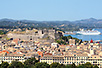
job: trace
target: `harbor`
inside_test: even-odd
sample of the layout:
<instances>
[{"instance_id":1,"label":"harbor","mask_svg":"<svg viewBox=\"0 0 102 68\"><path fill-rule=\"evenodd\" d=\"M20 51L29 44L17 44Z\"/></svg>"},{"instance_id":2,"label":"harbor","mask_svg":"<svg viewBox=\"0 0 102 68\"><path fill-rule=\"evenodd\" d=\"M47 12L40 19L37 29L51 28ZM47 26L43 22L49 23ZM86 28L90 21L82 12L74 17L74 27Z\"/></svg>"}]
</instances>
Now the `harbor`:
<instances>
[{"instance_id":1,"label":"harbor","mask_svg":"<svg viewBox=\"0 0 102 68\"><path fill-rule=\"evenodd\" d=\"M64 35L64 36L68 36L71 35L71 36L76 38L81 39L84 41L90 41L92 38L95 42L97 40L102 40L102 34L102 29L94 29L97 30L100 32L101 32L99 35L87 35L77 34L76 31L70 32L66 31ZM66 33L67 32L69 33ZM102 42L102 41L101 41L101 42Z\"/></svg>"},{"instance_id":2,"label":"harbor","mask_svg":"<svg viewBox=\"0 0 102 68\"><path fill-rule=\"evenodd\" d=\"M68 32L64 33L64 35L68 34L69 35L80 35L80 34L73 32ZM102 33L98 34L101 35L102 35Z\"/></svg>"},{"instance_id":3,"label":"harbor","mask_svg":"<svg viewBox=\"0 0 102 68\"><path fill-rule=\"evenodd\" d=\"M100 35L102 33L100 31L93 29L85 29L87 30L83 29L80 28L79 31L74 31L70 32L66 31L65 34L70 34L74 35L76 34L79 35L77 34L81 35L79 34L84 35Z\"/></svg>"}]
</instances>

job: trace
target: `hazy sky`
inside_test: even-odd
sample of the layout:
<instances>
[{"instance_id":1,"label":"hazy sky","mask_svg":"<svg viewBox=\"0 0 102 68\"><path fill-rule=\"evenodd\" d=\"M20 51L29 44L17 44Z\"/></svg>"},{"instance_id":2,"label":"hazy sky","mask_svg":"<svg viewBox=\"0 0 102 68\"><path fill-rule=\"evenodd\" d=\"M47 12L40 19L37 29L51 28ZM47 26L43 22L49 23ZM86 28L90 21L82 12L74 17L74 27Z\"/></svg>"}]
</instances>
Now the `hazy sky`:
<instances>
[{"instance_id":1,"label":"hazy sky","mask_svg":"<svg viewBox=\"0 0 102 68\"><path fill-rule=\"evenodd\" d=\"M15 19L20 20L25 19L30 20L45 21L43 20L48 21L54 20L52 21L58 20L62 21L63 20L67 20L71 21L90 18L102 19L102 0L0 0L0 19L5 18Z\"/></svg>"}]
</instances>

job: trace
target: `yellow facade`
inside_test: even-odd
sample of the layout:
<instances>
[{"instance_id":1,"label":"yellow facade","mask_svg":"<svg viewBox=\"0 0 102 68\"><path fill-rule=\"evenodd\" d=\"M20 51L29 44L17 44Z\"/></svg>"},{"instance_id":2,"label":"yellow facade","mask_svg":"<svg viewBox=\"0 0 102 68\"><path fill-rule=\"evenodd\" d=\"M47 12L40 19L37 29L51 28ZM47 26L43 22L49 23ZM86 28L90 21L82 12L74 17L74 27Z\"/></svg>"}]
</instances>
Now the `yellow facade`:
<instances>
[{"instance_id":1,"label":"yellow facade","mask_svg":"<svg viewBox=\"0 0 102 68\"><path fill-rule=\"evenodd\" d=\"M88 55L75 55L71 56L50 56L50 59L49 56L46 56L46 58L44 57L43 56L40 60L40 62L48 62L46 63L50 64L54 62L57 62L61 64L62 64L62 63L66 65L69 64L75 63L77 65L82 64L86 64L84 63L89 62L94 65L99 65L97 66L102 67L102 57L100 56L94 55L91 57L86 56Z\"/></svg>"}]
</instances>

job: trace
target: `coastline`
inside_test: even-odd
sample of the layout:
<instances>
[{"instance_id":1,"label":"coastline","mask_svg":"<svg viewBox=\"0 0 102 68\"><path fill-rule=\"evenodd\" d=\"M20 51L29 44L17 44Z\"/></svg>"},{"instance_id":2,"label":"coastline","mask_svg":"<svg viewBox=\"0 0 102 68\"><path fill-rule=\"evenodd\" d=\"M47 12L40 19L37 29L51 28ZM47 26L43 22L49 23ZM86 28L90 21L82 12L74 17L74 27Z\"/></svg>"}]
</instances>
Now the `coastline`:
<instances>
[{"instance_id":1,"label":"coastline","mask_svg":"<svg viewBox=\"0 0 102 68\"><path fill-rule=\"evenodd\" d=\"M101 35L81 35L69 34L64 34L64 36L68 36L71 35L71 36L76 38L81 39L84 41L90 41L91 39L96 40L102 40L102 29L94 29L100 31L101 33Z\"/></svg>"}]
</instances>

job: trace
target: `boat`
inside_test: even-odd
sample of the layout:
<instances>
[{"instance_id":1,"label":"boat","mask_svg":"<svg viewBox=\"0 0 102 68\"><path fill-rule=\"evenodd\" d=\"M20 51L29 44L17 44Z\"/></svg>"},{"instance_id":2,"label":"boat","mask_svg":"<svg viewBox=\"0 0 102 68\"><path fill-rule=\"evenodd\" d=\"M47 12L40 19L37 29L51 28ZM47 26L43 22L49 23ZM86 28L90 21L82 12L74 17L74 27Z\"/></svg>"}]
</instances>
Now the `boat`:
<instances>
[{"instance_id":1,"label":"boat","mask_svg":"<svg viewBox=\"0 0 102 68\"><path fill-rule=\"evenodd\" d=\"M76 33L72 32L65 31L64 35L65 34L72 35L76 35Z\"/></svg>"},{"instance_id":2,"label":"boat","mask_svg":"<svg viewBox=\"0 0 102 68\"><path fill-rule=\"evenodd\" d=\"M98 31L93 29L94 30L88 30L80 29L80 31L77 31L76 34L87 35L100 35L102 33Z\"/></svg>"}]
</instances>

